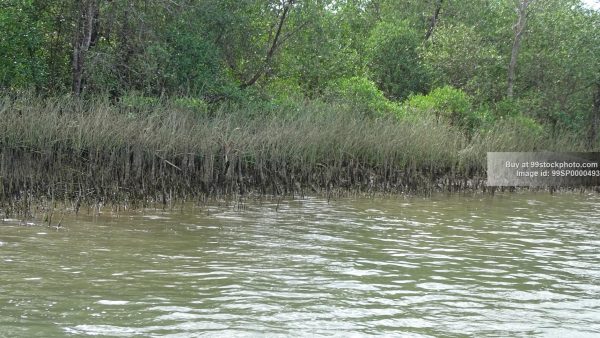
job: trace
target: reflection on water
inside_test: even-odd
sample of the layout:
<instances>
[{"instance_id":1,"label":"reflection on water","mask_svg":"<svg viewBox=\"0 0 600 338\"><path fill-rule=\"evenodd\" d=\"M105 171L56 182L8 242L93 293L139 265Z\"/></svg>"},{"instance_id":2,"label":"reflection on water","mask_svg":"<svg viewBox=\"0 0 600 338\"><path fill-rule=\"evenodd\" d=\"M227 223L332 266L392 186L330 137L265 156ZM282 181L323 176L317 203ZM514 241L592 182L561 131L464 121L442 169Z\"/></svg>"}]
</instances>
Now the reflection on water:
<instances>
[{"instance_id":1,"label":"reflection on water","mask_svg":"<svg viewBox=\"0 0 600 338\"><path fill-rule=\"evenodd\" d=\"M491 197L440 196L426 199L368 199L328 201L313 199L289 201L277 207L273 204L249 204L244 212L226 208L165 212L152 210L119 217L79 217L64 220L65 229L59 231L39 226L20 226L12 219L0 225L0 337L120 336L187 337L201 334L210 336L301 335L400 335L410 337L432 337L462 334L470 336L599 336L600 328L600 196L586 195L515 194Z\"/></svg>"}]
</instances>

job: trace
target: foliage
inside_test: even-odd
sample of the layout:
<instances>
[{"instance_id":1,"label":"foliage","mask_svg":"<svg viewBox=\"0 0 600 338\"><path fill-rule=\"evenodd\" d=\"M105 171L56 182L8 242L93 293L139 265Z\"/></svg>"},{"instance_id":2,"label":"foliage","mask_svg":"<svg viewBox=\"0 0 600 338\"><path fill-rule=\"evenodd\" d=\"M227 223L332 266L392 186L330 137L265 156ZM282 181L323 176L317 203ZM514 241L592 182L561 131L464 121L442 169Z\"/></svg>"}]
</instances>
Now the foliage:
<instances>
[{"instance_id":1,"label":"foliage","mask_svg":"<svg viewBox=\"0 0 600 338\"><path fill-rule=\"evenodd\" d=\"M210 196L251 192L279 194L302 191L330 191L334 189L363 192L379 191L392 192L429 188L439 179L461 180L469 175L484 175L486 151L583 150L579 134L566 133L558 139L543 133L532 133L531 122L520 118L503 118L486 130L478 130L469 141L458 128L438 123L429 116L420 116L411 120L388 117L373 118L358 116L341 105L311 101L302 112L286 115L260 113L250 117L247 110L228 109L210 114L199 114L193 111L172 108L186 101L194 106L203 104L194 99L152 102L145 109L146 114L126 114L106 100L82 100L75 98L45 98L23 96L16 99L0 97L0 151L5 158L0 170L0 204L18 199L26 194L27 198L50 197L66 201L83 198L88 202L122 203L166 200L170 198L192 199Z\"/></svg>"},{"instance_id":2,"label":"foliage","mask_svg":"<svg viewBox=\"0 0 600 338\"><path fill-rule=\"evenodd\" d=\"M34 88L39 91L46 90L56 90L60 85L57 81L63 80L68 73L68 58L69 34L68 27L65 22L68 17L62 11L68 11L68 6L62 1L49 2L18 0L8 0L0 2L0 88L14 89L23 88Z\"/></svg>"},{"instance_id":3,"label":"foliage","mask_svg":"<svg viewBox=\"0 0 600 338\"><path fill-rule=\"evenodd\" d=\"M600 79L600 12L588 10L580 6L578 1L568 0L549 0L536 2L536 7L531 16L530 23L530 33L528 37L527 44L523 46L521 75L517 84L523 92L521 98L525 99L531 115L558 130L562 128L580 129L587 126L593 102L592 98L596 89L595 85Z\"/></svg>"},{"instance_id":4,"label":"foliage","mask_svg":"<svg viewBox=\"0 0 600 338\"><path fill-rule=\"evenodd\" d=\"M460 127L467 131L470 131L481 123L482 117L479 110L474 110L472 106L472 99L464 92L459 89L454 88L450 86L445 86L435 89L426 95L413 95L407 100L406 105L409 110L416 110L417 112L429 114L448 121L451 125L455 125Z\"/></svg>"},{"instance_id":5,"label":"foliage","mask_svg":"<svg viewBox=\"0 0 600 338\"><path fill-rule=\"evenodd\" d=\"M160 101L159 99L155 97L145 96L135 92L131 92L122 96L119 105L122 110L127 112L131 115L129 116L141 114L145 115L152 111L156 107L159 105Z\"/></svg>"},{"instance_id":6,"label":"foliage","mask_svg":"<svg viewBox=\"0 0 600 338\"><path fill-rule=\"evenodd\" d=\"M531 118L556 136L558 132L589 129L595 117L594 97L600 82L600 11L587 9L580 0L553 0L535 1L529 10L516 67L513 99L507 100L507 78L516 14L514 0L481 1L311 0L224 0L146 1L0 0L0 89L14 96L26 90L49 96L68 94L75 83L74 48L83 31L84 3L96 6L97 13L92 19L89 49L83 52L82 96L88 100L107 96L128 110L152 109L149 102L179 97L186 102L181 108L201 112L236 107L251 115L296 113L308 107L308 102L334 101L359 115L379 116L387 114L401 115L410 107L431 111L450 126L456 126L471 134L481 125L486 127L508 117ZM432 21L436 4L442 4L436 20Z\"/></svg>"},{"instance_id":7,"label":"foliage","mask_svg":"<svg viewBox=\"0 0 600 338\"><path fill-rule=\"evenodd\" d=\"M504 99L495 103L494 112L495 117L501 118L506 117L513 117L522 114L521 108L519 104L516 100L512 99Z\"/></svg>"},{"instance_id":8,"label":"foliage","mask_svg":"<svg viewBox=\"0 0 600 338\"><path fill-rule=\"evenodd\" d=\"M522 130L524 134L534 135L538 136L544 134L544 129L542 125L541 125L532 118L521 115L515 115L508 119L509 123L514 127Z\"/></svg>"},{"instance_id":9,"label":"foliage","mask_svg":"<svg viewBox=\"0 0 600 338\"><path fill-rule=\"evenodd\" d=\"M356 36L364 28L365 23L361 21L360 13L347 4L332 2L332 6L342 6L334 13L323 7L318 7L307 3L297 20L301 20L302 30L290 37L289 43L281 52L278 59L278 64L273 66L270 81L288 81L292 79L298 84L306 97L316 98L322 95L330 83L339 79L362 75L365 68L365 58L361 55L364 41Z\"/></svg>"},{"instance_id":10,"label":"foliage","mask_svg":"<svg viewBox=\"0 0 600 338\"><path fill-rule=\"evenodd\" d=\"M202 99L190 97L178 97L173 102L173 106L181 110L190 112L195 115L200 116L207 114L209 110L208 104L204 101Z\"/></svg>"},{"instance_id":11,"label":"foliage","mask_svg":"<svg viewBox=\"0 0 600 338\"><path fill-rule=\"evenodd\" d=\"M328 89L329 98L349 105L353 111L369 114L383 115L388 114L402 114L398 104L387 99L384 95L382 91L378 89L375 83L363 77L353 77L338 80L333 82Z\"/></svg>"},{"instance_id":12,"label":"foliage","mask_svg":"<svg viewBox=\"0 0 600 338\"><path fill-rule=\"evenodd\" d=\"M473 95L478 99L499 97L504 91L504 84L505 64L509 61L498 52L497 47L485 42L485 37L472 26L470 27L460 23L444 25L437 30L432 42L421 49L424 60L431 68L435 74L435 80L438 86L449 85L463 90Z\"/></svg>"},{"instance_id":13,"label":"foliage","mask_svg":"<svg viewBox=\"0 0 600 338\"><path fill-rule=\"evenodd\" d=\"M417 33L409 27L407 23L392 23L382 22L374 28L369 40L369 70L378 86L390 99L401 100L407 97L412 93L421 93L426 91L428 86L428 75L419 57L417 50L420 41Z\"/></svg>"}]
</instances>

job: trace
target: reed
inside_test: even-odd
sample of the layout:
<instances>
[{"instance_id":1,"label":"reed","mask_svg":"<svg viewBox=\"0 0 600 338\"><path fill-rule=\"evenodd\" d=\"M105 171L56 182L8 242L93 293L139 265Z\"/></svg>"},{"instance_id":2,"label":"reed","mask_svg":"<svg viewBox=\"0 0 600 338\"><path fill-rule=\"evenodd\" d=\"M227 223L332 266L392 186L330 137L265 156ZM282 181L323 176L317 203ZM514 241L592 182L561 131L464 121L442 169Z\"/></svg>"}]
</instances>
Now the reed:
<instances>
[{"instance_id":1,"label":"reed","mask_svg":"<svg viewBox=\"0 0 600 338\"><path fill-rule=\"evenodd\" d=\"M24 212L40 201L69 204L76 213L84 205L124 205L135 207L156 203L167 205L177 200L200 200L212 197L255 194L266 195L325 194L385 192L390 193L442 190L478 189L485 174L485 151L496 151L580 149L576 139L552 138L520 132L515 126L503 125L481 132L468 140L460 130L428 118L402 119L391 117L376 118L354 114L342 105L306 101L299 110L264 111L222 107L210 113L202 113L181 109L166 101L139 112L104 100L79 101L66 98L35 98L24 96L16 99L0 98L0 212Z\"/></svg>"}]
</instances>

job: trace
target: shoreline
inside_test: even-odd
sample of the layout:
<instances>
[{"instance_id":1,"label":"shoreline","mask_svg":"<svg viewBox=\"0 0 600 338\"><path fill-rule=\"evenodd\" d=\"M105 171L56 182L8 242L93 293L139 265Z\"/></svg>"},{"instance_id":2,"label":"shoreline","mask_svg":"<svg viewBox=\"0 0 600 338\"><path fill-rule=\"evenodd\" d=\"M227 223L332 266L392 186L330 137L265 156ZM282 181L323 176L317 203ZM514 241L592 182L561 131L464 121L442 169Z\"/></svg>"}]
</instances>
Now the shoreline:
<instances>
[{"instance_id":1,"label":"shoreline","mask_svg":"<svg viewBox=\"0 0 600 338\"><path fill-rule=\"evenodd\" d=\"M73 205L76 211L83 206L96 204L142 207L150 203L172 204L176 201L198 201L215 198L255 195L291 196L324 195L328 199L343 195L396 194L426 195L435 192L489 191L485 186L485 156L487 151L582 150L584 146L574 135L566 134L560 137L533 134L512 123L495 125L468 137L461 129L430 118L373 117L356 114L345 107L317 102L306 102L302 111L282 111L277 114L257 111L251 114L244 110L226 110L203 114L179 110L167 104L148 111L125 111L107 101L28 100L24 97L19 100L0 99L0 213L28 214L34 205L62 202Z\"/></svg>"},{"instance_id":2,"label":"shoreline","mask_svg":"<svg viewBox=\"0 0 600 338\"><path fill-rule=\"evenodd\" d=\"M143 212L150 210L166 212L176 212L191 209L208 210L212 207L224 207L243 212L248 205L254 205L273 204L276 213L282 203L312 199L320 199L328 203L347 199L386 200L435 199L453 197L459 197L472 198L477 196L488 198L518 196L524 194L565 195L600 194L600 187L487 187L482 183L476 188L470 187L463 189L445 190L438 187L424 191L389 191L373 190L369 192L336 188L325 191L314 192L306 194L262 194L256 191L245 194L198 195L194 198L174 198L164 201L160 199L120 200L88 199L84 200L70 199L53 199L46 196L32 196L16 200L0 200L0 222L9 219L17 219L22 223L31 220L42 220L40 226L45 223L49 226L58 221L54 215L66 216L65 215L75 216L82 215L97 217L102 214L111 217L118 217L123 214Z\"/></svg>"}]
</instances>

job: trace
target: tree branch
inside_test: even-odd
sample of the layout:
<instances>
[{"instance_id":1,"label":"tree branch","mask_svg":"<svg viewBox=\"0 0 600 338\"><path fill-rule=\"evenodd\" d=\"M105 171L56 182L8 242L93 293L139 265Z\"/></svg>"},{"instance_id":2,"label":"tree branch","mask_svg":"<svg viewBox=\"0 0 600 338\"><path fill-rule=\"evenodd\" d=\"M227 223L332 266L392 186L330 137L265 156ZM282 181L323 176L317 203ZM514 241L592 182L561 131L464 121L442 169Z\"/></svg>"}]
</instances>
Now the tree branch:
<instances>
[{"instance_id":1,"label":"tree branch","mask_svg":"<svg viewBox=\"0 0 600 338\"><path fill-rule=\"evenodd\" d=\"M291 8L295 0L288 0L283 9L278 21L277 29L269 50L268 50L263 64L251 79L240 86L242 89L248 87L252 85L263 75L265 71L268 67L279 45L278 41L279 41L284 24Z\"/></svg>"}]
</instances>

